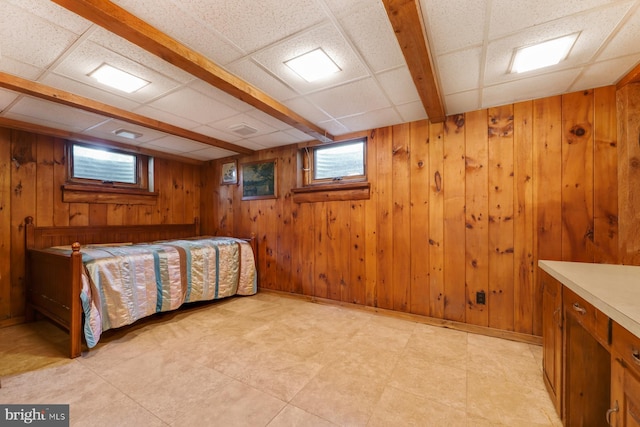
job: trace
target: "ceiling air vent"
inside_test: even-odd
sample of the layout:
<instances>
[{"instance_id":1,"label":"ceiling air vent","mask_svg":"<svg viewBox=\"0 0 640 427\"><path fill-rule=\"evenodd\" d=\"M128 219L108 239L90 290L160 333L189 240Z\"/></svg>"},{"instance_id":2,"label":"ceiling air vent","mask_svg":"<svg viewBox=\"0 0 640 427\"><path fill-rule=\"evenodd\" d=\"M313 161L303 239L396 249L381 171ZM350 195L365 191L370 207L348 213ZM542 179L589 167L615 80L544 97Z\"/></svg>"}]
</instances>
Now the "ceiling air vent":
<instances>
[{"instance_id":1,"label":"ceiling air vent","mask_svg":"<svg viewBox=\"0 0 640 427\"><path fill-rule=\"evenodd\" d=\"M229 127L230 130L242 136L245 136L253 134L257 132L257 129L254 128L249 126L244 123L243 123Z\"/></svg>"}]
</instances>

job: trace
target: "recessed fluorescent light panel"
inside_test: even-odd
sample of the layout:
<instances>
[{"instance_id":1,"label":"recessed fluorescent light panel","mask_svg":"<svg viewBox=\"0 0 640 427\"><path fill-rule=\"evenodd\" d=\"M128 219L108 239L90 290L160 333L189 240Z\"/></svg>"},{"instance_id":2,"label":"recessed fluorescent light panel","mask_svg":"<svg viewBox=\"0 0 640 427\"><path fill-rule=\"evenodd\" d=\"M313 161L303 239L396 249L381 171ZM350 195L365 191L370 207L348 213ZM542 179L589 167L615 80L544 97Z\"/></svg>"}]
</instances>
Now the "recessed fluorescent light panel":
<instances>
[{"instance_id":1,"label":"recessed fluorescent light panel","mask_svg":"<svg viewBox=\"0 0 640 427\"><path fill-rule=\"evenodd\" d=\"M114 131L114 134L120 137L121 137L129 139L135 139L139 138L143 136L142 134L137 132L131 131L124 129L119 129Z\"/></svg>"},{"instance_id":2,"label":"recessed fluorescent light panel","mask_svg":"<svg viewBox=\"0 0 640 427\"><path fill-rule=\"evenodd\" d=\"M127 93L132 93L149 84L150 82L111 66L105 63L88 75L101 83Z\"/></svg>"},{"instance_id":3,"label":"recessed fluorescent light panel","mask_svg":"<svg viewBox=\"0 0 640 427\"><path fill-rule=\"evenodd\" d=\"M535 45L519 48L515 51L511 67L511 73L521 73L538 69L554 65L566 59L578 36L578 32L570 35L546 41Z\"/></svg>"},{"instance_id":4,"label":"recessed fluorescent light panel","mask_svg":"<svg viewBox=\"0 0 640 427\"><path fill-rule=\"evenodd\" d=\"M341 70L333 60L324 52L322 48L318 48L314 50L287 61L284 63L289 67L306 81L311 82L324 78Z\"/></svg>"}]
</instances>

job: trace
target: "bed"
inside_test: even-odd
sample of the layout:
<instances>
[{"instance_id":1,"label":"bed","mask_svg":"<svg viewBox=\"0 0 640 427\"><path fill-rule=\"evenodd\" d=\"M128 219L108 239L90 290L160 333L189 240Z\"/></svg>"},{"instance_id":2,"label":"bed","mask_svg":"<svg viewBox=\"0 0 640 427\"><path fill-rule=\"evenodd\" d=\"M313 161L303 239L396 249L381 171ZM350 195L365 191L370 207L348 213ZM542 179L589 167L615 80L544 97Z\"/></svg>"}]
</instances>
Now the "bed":
<instances>
[{"instance_id":1,"label":"bed","mask_svg":"<svg viewBox=\"0 0 640 427\"><path fill-rule=\"evenodd\" d=\"M27 217L25 223L27 319L33 319L38 312L70 332L70 358L81 355L83 337L88 349L96 345L103 331L128 325L158 312L174 310L186 303L214 300L237 295L251 295L257 292L256 251L255 238L200 236L197 218L193 223L131 226L92 226L36 227L32 217Z\"/></svg>"}]
</instances>

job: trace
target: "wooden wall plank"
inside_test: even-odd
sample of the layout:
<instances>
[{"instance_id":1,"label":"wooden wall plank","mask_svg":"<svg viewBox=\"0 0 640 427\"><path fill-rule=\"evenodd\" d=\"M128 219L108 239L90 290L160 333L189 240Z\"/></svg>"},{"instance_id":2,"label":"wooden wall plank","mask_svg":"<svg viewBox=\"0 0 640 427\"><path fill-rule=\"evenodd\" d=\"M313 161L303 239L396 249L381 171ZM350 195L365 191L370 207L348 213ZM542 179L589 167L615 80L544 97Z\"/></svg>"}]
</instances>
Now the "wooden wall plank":
<instances>
[{"instance_id":1,"label":"wooden wall plank","mask_svg":"<svg viewBox=\"0 0 640 427\"><path fill-rule=\"evenodd\" d=\"M10 302L11 306L10 317L16 317L25 313L25 293L24 270L25 260L24 221L27 216L35 216L36 198L37 155L38 137L29 133L17 131L11 131L11 189L12 193L11 208L11 254L10 258L11 272Z\"/></svg>"},{"instance_id":2,"label":"wooden wall plank","mask_svg":"<svg viewBox=\"0 0 640 427\"><path fill-rule=\"evenodd\" d=\"M465 179L466 191L466 266L465 264L467 299L466 322L475 325L488 326L488 313L485 305L476 303L477 292L484 292L488 298L489 251L488 232L488 164L487 129L487 110L480 110L466 114L466 175Z\"/></svg>"},{"instance_id":3,"label":"wooden wall plank","mask_svg":"<svg viewBox=\"0 0 640 427\"><path fill-rule=\"evenodd\" d=\"M528 101L515 104L514 109L514 249L514 325L516 332L533 334L534 298L534 271L537 267L534 262L533 235L534 231L533 198L533 101Z\"/></svg>"},{"instance_id":4,"label":"wooden wall plank","mask_svg":"<svg viewBox=\"0 0 640 427\"><path fill-rule=\"evenodd\" d=\"M617 92L617 114L619 118L618 125L618 150L619 238L619 244L620 262L628 264L640 265L640 222L636 220L640 207L640 192L636 190L640 187L640 146L638 142L640 138L640 83L627 84Z\"/></svg>"},{"instance_id":5,"label":"wooden wall plank","mask_svg":"<svg viewBox=\"0 0 640 427\"><path fill-rule=\"evenodd\" d=\"M276 204L278 220L277 235L276 274L277 279L276 283L279 290L291 292L293 282L291 277L292 271L292 251L294 243L294 237L292 221L291 219L293 206L291 189L296 187L297 179L297 175L293 173L284 174L283 171L294 170L297 163L297 151L293 146L283 148L278 160L278 165L280 173L278 175L279 182L278 186L281 198L281 202Z\"/></svg>"},{"instance_id":6,"label":"wooden wall plank","mask_svg":"<svg viewBox=\"0 0 640 427\"><path fill-rule=\"evenodd\" d=\"M446 182L444 182L444 123L430 124L429 131L429 180L426 189L429 195L428 236L429 281L430 301L430 317L444 318L444 299L440 296L445 294L444 271L444 249L445 245L444 236L444 200L446 193Z\"/></svg>"},{"instance_id":7,"label":"wooden wall plank","mask_svg":"<svg viewBox=\"0 0 640 427\"><path fill-rule=\"evenodd\" d=\"M411 198L411 249L410 253L411 261L411 279L410 292L411 298L410 313L429 315L431 302L430 297L429 276L430 270L429 257L424 255L424 244L429 238L429 191L427 191L430 179L429 160L429 123L425 121L411 123L411 186L410 190ZM443 300L443 296L437 296Z\"/></svg>"},{"instance_id":8,"label":"wooden wall plank","mask_svg":"<svg viewBox=\"0 0 640 427\"><path fill-rule=\"evenodd\" d=\"M562 260L562 254L562 115L562 100L561 96L557 96L534 101L534 124L533 129L534 147L533 166L534 174L533 181L534 217L534 260ZM534 334L541 335L542 331L541 311L542 307L542 293L537 275L538 269L534 269L534 292L533 309L534 313L533 328Z\"/></svg>"},{"instance_id":9,"label":"wooden wall plank","mask_svg":"<svg viewBox=\"0 0 640 427\"><path fill-rule=\"evenodd\" d=\"M447 118L444 130L444 185L445 189L444 198L444 227L443 231L444 239L444 280L445 286L443 298L444 302L444 319L464 322L466 317L466 301L465 270L460 264L465 258L466 243L465 238L465 167L465 128L465 115L455 115Z\"/></svg>"},{"instance_id":10,"label":"wooden wall plank","mask_svg":"<svg viewBox=\"0 0 640 427\"><path fill-rule=\"evenodd\" d=\"M594 261L598 263L618 263L618 212L617 137L616 102L616 92L613 86L594 89L594 208L594 244L595 248Z\"/></svg>"},{"instance_id":11,"label":"wooden wall plank","mask_svg":"<svg viewBox=\"0 0 640 427\"><path fill-rule=\"evenodd\" d=\"M369 200L364 201L365 217L365 281L365 305L374 307L378 306L377 298L378 276L378 244L377 225L378 213L377 209L378 203L378 164L377 155L379 142L378 141L378 133L374 130L369 135L367 142L366 164L367 172L367 177L370 184L370 196Z\"/></svg>"},{"instance_id":12,"label":"wooden wall plank","mask_svg":"<svg viewBox=\"0 0 640 427\"><path fill-rule=\"evenodd\" d=\"M366 300L366 283L365 285L366 272L365 255L366 257L365 236L366 232L365 227L365 215L364 202L361 200L350 202L351 209L348 235L350 247L348 282L343 288L342 301L364 305Z\"/></svg>"},{"instance_id":13,"label":"wooden wall plank","mask_svg":"<svg viewBox=\"0 0 640 427\"><path fill-rule=\"evenodd\" d=\"M317 232L316 232L314 264L314 284L313 295L322 298L329 298L330 280L328 272L331 267L329 260L331 255L330 235L331 231L330 221L331 215L330 209L327 202L316 203L316 226Z\"/></svg>"},{"instance_id":14,"label":"wooden wall plank","mask_svg":"<svg viewBox=\"0 0 640 427\"><path fill-rule=\"evenodd\" d=\"M69 226L70 212L68 203L61 203L62 197L62 187L66 181L68 172L67 170L66 141L59 138L53 138L53 179L54 183L53 194L54 201L53 222L53 226ZM39 147L48 143L47 137L39 137Z\"/></svg>"},{"instance_id":15,"label":"wooden wall plank","mask_svg":"<svg viewBox=\"0 0 640 427\"><path fill-rule=\"evenodd\" d=\"M393 227L393 214L394 210L392 188L392 168L393 132L391 128L377 129L375 139L377 154L376 160L377 164L377 203L375 207L377 211L377 217L376 221L377 243L376 247L377 253L377 281L376 286L377 307L388 309L393 309L393 279L392 268L394 260L393 247L394 232Z\"/></svg>"},{"instance_id":16,"label":"wooden wall plank","mask_svg":"<svg viewBox=\"0 0 640 427\"><path fill-rule=\"evenodd\" d=\"M54 190L54 147L50 140L43 137L37 137L36 152L37 157L36 180L36 191L35 222L37 226L54 226L54 202L56 194Z\"/></svg>"},{"instance_id":17,"label":"wooden wall plank","mask_svg":"<svg viewBox=\"0 0 640 427\"><path fill-rule=\"evenodd\" d=\"M401 124L393 127L392 154L392 201L393 205L392 216L393 237L392 242L392 256L395 261L389 265L392 270L392 306L394 310L406 312L410 307L411 258L410 251L411 247L410 176L410 124Z\"/></svg>"},{"instance_id":18,"label":"wooden wall plank","mask_svg":"<svg viewBox=\"0 0 640 427\"><path fill-rule=\"evenodd\" d=\"M69 203L69 225L74 226L89 226L89 203Z\"/></svg>"},{"instance_id":19,"label":"wooden wall plank","mask_svg":"<svg viewBox=\"0 0 640 427\"><path fill-rule=\"evenodd\" d=\"M514 201L514 166L513 105L508 105L503 107L489 108L488 113L488 153L489 157L488 168L489 190L488 195L489 271L488 313L490 327L505 330L514 330Z\"/></svg>"},{"instance_id":20,"label":"wooden wall plank","mask_svg":"<svg viewBox=\"0 0 640 427\"><path fill-rule=\"evenodd\" d=\"M4 128L0 128L0 322L11 317L12 306L11 297L11 264L7 261L11 259L11 232L12 228L11 213L12 188L11 185L11 171L12 167L11 156L11 131Z\"/></svg>"}]
</instances>

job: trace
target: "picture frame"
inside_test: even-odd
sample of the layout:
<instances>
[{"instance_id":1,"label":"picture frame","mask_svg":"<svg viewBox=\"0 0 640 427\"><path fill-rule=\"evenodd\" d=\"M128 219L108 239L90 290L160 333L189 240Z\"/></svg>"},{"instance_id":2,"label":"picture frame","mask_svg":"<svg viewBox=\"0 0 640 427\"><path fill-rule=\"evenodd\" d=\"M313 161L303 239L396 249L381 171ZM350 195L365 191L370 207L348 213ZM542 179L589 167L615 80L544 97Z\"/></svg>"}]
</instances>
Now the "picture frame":
<instances>
[{"instance_id":1,"label":"picture frame","mask_svg":"<svg viewBox=\"0 0 640 427\"><path fill-rule=\"evenodd\" d=\"M277 159L272 159L243 163L241 166L242 188L242 200L271 199L277 198Z\"/></svg>"},{"instance_id":2,"label":"picture frame","mask_svg":"<svg viewBox=\"0 0 640 427\"><path fill-rule=\"evenodd\" d=\"M221 185L229 185L238 184L237 160L226 162L222 164L221 173Z\"/></svg>"}]
</instances>

